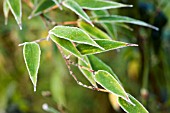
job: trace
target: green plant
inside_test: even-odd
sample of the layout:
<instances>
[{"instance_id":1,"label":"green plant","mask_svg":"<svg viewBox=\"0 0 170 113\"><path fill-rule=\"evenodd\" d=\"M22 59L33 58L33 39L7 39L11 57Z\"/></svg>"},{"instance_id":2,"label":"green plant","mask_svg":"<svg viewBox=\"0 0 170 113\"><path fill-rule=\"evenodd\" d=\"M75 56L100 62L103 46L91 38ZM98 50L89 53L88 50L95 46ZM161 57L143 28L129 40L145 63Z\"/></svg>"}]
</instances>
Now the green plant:
<instances>
[{"instance_id":1,"label":"green plant","mask_svg":"<svg viewBox=\"0 0 170 113\"><path fill-rule=\"evenodd\" d=\"M18 45L20 46L24 46L23 49L24 60L29 73L30 78L34 86L34 91L36 91L37 75L39 67L41 50L38 43L46 40L50 41L51 40L55 43L62 55L65 61L70 73L77 83L77 84L90 89L110 93L116 96L119 104L126 112L135 113L143 113L148 112L136 99L125 91L122 84L116 75L109 66L108 66L93 54L97 54L103 52L130 46L138 46L135 44L131 44L114 40L118 37L115 36L114 28L113 23L129 23L143 26L152 28L156 30L159 29L142 21L138 20L128 17L124 16L112 15L109 14L108 9L126 7L131 7L133 6L110 1L98 0L41 0L38 4L34 6L32 1L26 0L23 1L31 8L34 8L29 18L36 16L41 16L45 22L49 23L52 27L48 32L48 37L30 42L26 42ZM80 18L74 21L70 22L57 23L57 22L51 20L50 17L44 14L56 8L60 8L62 10L66 10L63 8L68 8L80 17ZM8 15L10 9L15 18L21 30L22 28L21 21L22 13L21 0L4 0L4 14L6 19L5 23L7 23ZM71 69L70 65L77 66L87 79L93 86L88 86L80 82L76 77ZM73 56L78 57L78 63L73 62L70 57ZM105 32L97 27L96 24L100 24L106 32ZM91 16L87 16L89 15L83 9L90 11ZM98 88L97 84L101 85L105 89ZM74 27L77 25L79 27ZM33 1L36 2L36 0Z\"/></svg>"}]
</instances>

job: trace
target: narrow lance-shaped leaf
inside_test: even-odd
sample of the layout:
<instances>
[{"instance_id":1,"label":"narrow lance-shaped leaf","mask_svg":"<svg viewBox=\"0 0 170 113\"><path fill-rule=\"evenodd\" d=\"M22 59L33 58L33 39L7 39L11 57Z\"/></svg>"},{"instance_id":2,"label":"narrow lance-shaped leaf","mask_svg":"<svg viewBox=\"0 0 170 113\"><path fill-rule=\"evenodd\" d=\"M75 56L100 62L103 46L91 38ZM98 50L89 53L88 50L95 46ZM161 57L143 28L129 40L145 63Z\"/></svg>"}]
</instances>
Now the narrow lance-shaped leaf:
<instances>
[{"instance_id":1,"label":"narrow lance-shaped leaf","mask_svg":"<svg viewBox=\"0 0 170 113\"><path fill-rule=\"evenodd\" d=\"M8 0L4 0L3 5L3 9L5 20L5 25L7 25L8 20L9 8L7 1Z\"/></svg>"},{"instance_id":2,"label":"narrow lance-shaped leaf","mask_svg":"<svg viewBox=\"0 0 170 113\"><path fill-rule=\"evenodd\" d=\"M61 26L58 26L54 27L51 31L50 29L49 34L52 34L60 38L62 38L68 40L72 42L75 42L81 44L85 44L90 45L103 49L103 48L98 45L88 34L79 28L75 27Z\"/></svg>"},{"instance_id":3,"label":"narrow lance-shaped leaf","mask_svg":"<svg viewBox=\"0 0 170 113\"><path fill-rule=\"evenodd\" d=\"M63 2L63 5L71 10L81 17L83 19L93 26L93 25L89 17L88 16L79 5L79 3L78 5L75 1L71 0L67 0Z\"/></svg>"},{"instance_id":4,"label":"narrow lance-shaped leaf","mask_svg":"<svg viewBox=\"0 0 170 113\"><path fill-rule=\"evenodd\" d=\"M109 73L120 83L120 81L116 75L108 65L106 64L101 60L95 56L93 55L88 55L88 60L89 58L90 64L91 66L94 71L103 70L107 71Z\"/></svg>"},{"instance_id":5,"label":"narrow lance-shaped leaf","mask_svg":"<svg viewBox=\"0 0 170 113\"><path fill-rule=\"evenodd\" d=\"M77 48L82 55L96 54L98 53L105 52L107 51L116 49L130 46L138 46L135 44L130 44L123 42L110 40L102 39L99 39L95 40L96 43L103 48L104 48L104 50L100 49L100 48L89 45L83 44L79 44L77 47Z\"/></svg>"},{"instance_id":6,"label":"narrow lance-shaped leaf","mask_svg":"<svg viewBox=\"0 0 170 113\"><path fill-rule=\"evenodd\" d=\"M21 0L7 0L7 2L12 13L14 17L17 22L18 26L19 24L20 29L22 29L22 27L21 23L22 25L21 21L22 13Z\"/></svg>"},{"instance_id":7,"label":"narrow lance-shaped leaf","mask_svg":"<svg viewBox=\"0 0 170 113\"><path fill-rule=\"evenodd\" d=\"M110 9L115 8L128 7L132 7L132 5L126 5L124 4L111 1L97 0L75 0L83 9L94 10Z\"/></svg>"},{"instance_id":8,"label":"narrow lance-shaped leaf","mask_svg":"<svg viewBox=\"0 0 170 113\"><path fill-rule=\"evenodd\" d=\"M40 48L38 44L34 42L26 42L23 48L23 52L24 60L26 64L27 69L31 80L34 86L34 91L36 91L37 77L37 75L40 63L40 56L41 52Z\"/></svg>"},{"instance_id":9,"label":"narrow lance-shaped leaf","mask_svg":"<svg viewBox=\"0 0 170 113\"><path fill-rule=\"evenodd\" d=\"M78 24L78 26L87 32L88 34L97 39L111 39L107 34L98 28L97 27L93 27L90 25L82 21L79 21Z\"/></svg>"},{"instance_id":10,"label":"narrow lance-shaped leaf","mask_svg":"<svg viewBox=\"0 0 170 113\"><path fill-rule=\"evenodd\" d=\"M93 75L94 77L93 72L90 72L92 69L89 61L86 55L84 58L84 60L87 62L81 61L83 60L78 60L79 68L80 70L83 74L89 81L94 87L97 87L97 85L93 77Z\"/></svg>"},{"instance_id":11,"label":"narrow lance-shaped leaf","mask_svg":"<svg viewBox=\"0 0 170 113\"><path fill-rule=\"evenodd\" d=\"M101 23L101 24L107 32L112 38L116 40L117 38L117 32L116 25L113 23ZM109 16L110 15L107 10L99 10L95 11L92 11L92 15L96 17L101 16Z\"/></svg>"},{"instance_id":12,"label":"narrow lance-shaped leaf","mask_svg":"<svg viewBox=\"0 0 170 113\"><path fill-rule=\"evenodd\" d=\"M108 72L103 70L98 70L100 71L97 71L94 78L95 78L95 81L111 93L115 94L120 97L121 97L129 103L132 104L128 97L128 96L121 84L109 73Z\"/></svg>"},{"instance_id":13,"label":"narrow lance-shaped leaf","mask_svg":"<svg viewBox=\"0 0 170 113\"><path fill-rule=\"evenodd\" d=\"M29 15L29 19L35 16L37 16L43 13L44 10L47 10L51 7L55 5L55 2L51 0L41 0L32 12L30 16Z\"/></svg>"},{"instance_id":14,"label":"narrow lance-shaped leaf","mask_svg":"<svg viewBox=\"0 0 170 113\"><path fill-rule=\"evenodd\" d=\"M125 112L130 113L149 113L141 103L132 96L129 94L128 93L129 98L135 105L135 106L131 104L130 104L126 101L120 97L118 98L118 102L121 107Z\"/></svg>"},{"instance_id":15,"label":"narrow lance-shaped leaf","mask_svg":"<svg viewBox=\"0 0 170 113\"><path fill-rule=\"evenodd\" d=\"M75 56L81 59L82 59L82 57L78 50L77 50L75 46L74 48L74 45L68 40L67 40L60 38L56 37L56 36L51 34L50 37L54 42L63 48L68 51Z\"/></svg>"},{"instance_id":16,"label":"narrow lance-shaped leaf","mask_svg":"<svg viewBox=\"0 0 170 113\"><path fill-rule=\"evenodd\" d=\"M151 28L156 30L160 30L158 28L147 23L142 21L138 20L128 17L124 16L113 15L109 16L104 16L96 17L92 18L93 21L97 23L117 23L115 22L129 23L137 25L139 25Z\"/></svg>"}]
</instances>

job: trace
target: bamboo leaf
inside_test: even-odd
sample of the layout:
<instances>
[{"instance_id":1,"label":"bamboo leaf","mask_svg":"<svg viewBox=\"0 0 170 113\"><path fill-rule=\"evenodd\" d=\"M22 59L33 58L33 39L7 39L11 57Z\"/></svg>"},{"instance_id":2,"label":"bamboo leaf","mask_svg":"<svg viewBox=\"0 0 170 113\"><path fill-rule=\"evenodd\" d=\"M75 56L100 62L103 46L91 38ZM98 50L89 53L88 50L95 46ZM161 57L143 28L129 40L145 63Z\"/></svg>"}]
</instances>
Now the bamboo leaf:
<instances>
[{"instance_id":1,"label":"bamboo leaf","mask_svg":"<svg viewBox=\"0 0 170 113\"><path fill-rule=\"evenodd\" d=\"M103 49L102 47L101 47L93 40L92 39L87 33L80 29L76 27L61 26L58 26L54 27L51 31L50 29L49 34L52 34L60 38L62 38L68 40L72 42L75 42L81 44L85 44L97 47Z\"/></svg>"},{"instance_id":2,"label":"bamboo leaf","mask_svg":"<svg viewBox=\"0 0 170 113\"><path fill-rule=\"evenodd\" d=\"M78 24L78 26L88 33L88 34L97 39L111 39L107 34L98 28L97 27L93 27L90 25L82 21L79 21Z\"/></svg>"},{"instance_id":3,"label":"bamboo leaf","mask_svg":"<svg viewBox=\"0 0 170 113\"><path fill-rule=\"evenodd\" d=\"M75 0L83 9L94 10L110 9L115 8L128 7L132 7L132 5L126 5L124 4L111 1L97 0Z\"/></svg>"},{"instance_id":4,"label":"bamboo leaf","mask_svg":"<svg viewBox=\"0 0 170 113\"><path fill-rule=\"evenodd\" d=\"M40 63L40 56L41 52L40 48L38 44L34 42L26 42L23 49L23 53L24 59L29 75L32 82L34 86L34 91L36 91L37 77L37 75Z\"/></svg>"},{"instance_id":5,"label":"bamboo leaf","mask_svg":"<svg viewBox=\"0 0 170 113\"><path fill-rule=\"evenodd\" d=\"M88 55L88 58L91 66L94 71L103 70L107 71L109 73L120 83L120 81L116 75L108 65L104 63L104 62L95 56L93 55Z\"/></svg>"},{"instance_id":6,"label":"bamboo leaf","mask_svg":"<svg viewBox=\"0 0 170 113\"><path fill-rule=\"evenodd\" d=\"M118 102L119 104L125 112L130 113L149 113L141 103L132 96L129 94L128 93L129 99L136 105L134 106L130 104L126 101L120 97L118 98Z\"/></svg>"},{"instance_id":7,"label":"bamboo leaf","mask_svg":"<svg viewBox=\"0 0 170 113\"><path fill-rule=\"evenodd\" d=\"M97 85L93 77L94 76L92 72L90 72L89 70L92 70L89 60L88 60L87 56L84 57L84 60L87 62L85 62L81 60L78 60L78 64L81 65L79 66L79 69L83 74L89 81L94 87L97 87ZM84 69L87 68L87 69ZM83 67L85 67L83 68ZM80 66L81 66L81 67ZM87 70L88 69L88 70Z\"/></svg>"},{"instance_id":8,"label":"bamboo leaf","mask_svg":"<svg viewBox=\"0 0 170 113\"><path fill-rule=\"evenodd\" d=\"M113 24L115 23L101 23L101 24L103 27L112 38L116 40L117 38L117 34L116 25ZM92 15L97 17L100 16L109 16L110 15L107 10L96 10L98 11L94 11L93 10Z\"/></svg>"},{"instance_id":9,"label":"bamboo leaf","mask_svg":"<svg viewBox=\"0 0 170 113\"><path fill-rule=\"evenodd\" d=\"M95 17L91 19L95 21L93 22L100 23L117 23L115 22L128 23L138 25L139 25L151 28L156 30L160 30L158 28L147 23L142 21L138 20L128 17L124 16L113 15L109 16L105 16Z\"/></svg>"},{"instance_id":10,"label":"bamboo leaf","mask_svg":"<svg viewBox=\"0 0 170 113\"><path fill-rule=\"evenodd\" d=\"M138 46L135 44L130 44L123 42L110 40L102 39L96 39L95 42L100 46L103 48L104 48L104 50L100 49L100 48L85 44L79 44L77 47L77 48L80 52L82 55L96 54L99 53L108 51L116 49L125 47L130 46Z\"/></svg>"},{"instance_id":11,"label":"bamboo leaf","mask_svg":"<svg viewBox=\"0 0 170 113\"><path fill-rule=\"evenodd\" d=\"M4 0L3 5L3 9L5 20L5 25L7 25L8 19L9 10L9 6L7 2L7 0Z\"/></svg>"},{"instance_id":12,"label":"bamboo leaf","mask_svg":"<svg viewBox=\"0 0 170 113\"><path fill-rule=\"evenodd\" d=\"M81 59L82 59L82 57L80 53L72 43L68 40L62 39L64 38L59 38L56 36L52 34L51 33L50 37L54 42L63 48L70 52L75 56Z\"/></svg>"},{"instance_id":13,"label":"bamboo leaf","mask_svg":"<svg viewBox=\"0 0 170 113\"><path fill-rule=\"evenodd\" d=\"M16 21L19 26L20 29L22 29L22 25L20 24L22 24L21 19L22 15L22 11L21 0L7 0L8 5Z\"/></svg>"},{"instance_id":14,"label":"bamboo leaf","mask_svg":"<svg viewBox=\"0 0 170 113\"><path fill-rule=\"evenodd\" d=\"M106 71L102 70L98 70L100 71L97 71L94 78L97 83L99 84L111 93L115 94L116 95L123 98L125 100L130 103L130 101L127 94L122 86L111 74Z\"/></svg>"},{"instance_id":15,"label":"bamboo leaf","mask_svg":"<svg viewBox=\"0 0 170 113\"><path fill-rule=\"evenodd\" d=\"M30 19L35 16L37 16L43 13L43 11L50 9L50 7L54 6L55 4L56 3L52 0L41 0L32 12L30 16L29 15L29 19Z\"/></svg>"},{"instance_id":16,"label":"bamboo leaf","mask_svg":"<svg viewBox=\"0 0 170 113\"><path fill-rule=\"evenodd\" d=\"M93 25L89 17L88 16L79 5L79 3L78 5L75 1L71 0L65 0L67 1L63 2L63 5L71 10L81 17L83 19L93 26Z\"/></svg>"}]
</instances>

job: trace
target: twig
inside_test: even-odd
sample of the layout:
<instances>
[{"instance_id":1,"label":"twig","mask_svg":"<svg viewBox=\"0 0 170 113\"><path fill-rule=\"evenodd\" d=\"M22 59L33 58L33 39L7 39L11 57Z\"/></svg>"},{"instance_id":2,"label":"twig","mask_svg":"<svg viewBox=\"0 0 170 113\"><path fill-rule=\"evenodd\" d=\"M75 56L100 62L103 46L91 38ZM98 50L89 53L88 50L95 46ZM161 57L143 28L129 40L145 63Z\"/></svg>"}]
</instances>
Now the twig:
<instances>
[{"instance_id":1,"label":"twig","mask_svg":"<svg viewBox=\"0 0 170 113\"><path fill-rule=\"evenodd\" d=\"M48 42L49 36L45 37L47 38L42 38L31 42L37 42L35 43L41 42L45 40L47 40ZM22 43L17 46L24 46L27 42L23 43Z\"/></svg>"},{"instance_id":2,"label":"twig","mask_svg":"<svg viewBox=\"0 0 170 113\"><path fill-rule=\"evenodd\" d=\"M78 80L72 71L70 66L69 63L70 63L69 60L67 60L60 46L57 45L58 48L65 61L67 66L69 70L70 75L72 76L77 83L77 84L81 86L89 89L98 91L105 92L109 93L110 92L104 89L97 88L93 86L88 86L79 81Z\"/></svg>"}]
</instances>

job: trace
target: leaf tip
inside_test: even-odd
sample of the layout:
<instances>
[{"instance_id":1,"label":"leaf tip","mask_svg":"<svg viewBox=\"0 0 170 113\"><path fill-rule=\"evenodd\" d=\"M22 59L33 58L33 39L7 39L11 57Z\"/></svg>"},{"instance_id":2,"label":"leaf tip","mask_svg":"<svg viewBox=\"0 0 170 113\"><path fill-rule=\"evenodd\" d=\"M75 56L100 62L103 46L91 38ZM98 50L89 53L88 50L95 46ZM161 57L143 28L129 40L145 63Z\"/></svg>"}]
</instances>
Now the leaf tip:
<instances>
[{"instance_id":1,"label":"leaf tip","mask_svg":"<svg viewBox=\"0 0 170 113\"><path fill-rule=\"evenodd\" d=\"M130 43L126 44L126 46L138 46L138 44L128 44Z\"/></svg>"},{"instance_id":2,"label":"leaf tip","mask_svg":"<svg viewBox=\"0 0 170 113\"><path fill-rule=\"evenodd\" d=\"M34 85L34 92L36 92L36 85Z\"/></svg>"},{"instance_id":3,"label":"leaf tip","mask_svg":"<svg viewBox=\"0 0 170 113\"><path fill-rule=\"evenodd\" d=\"M32 17L32 15L28 16L28 19L31 19Z\"/></svg>"},{"instance_id":4,"label":"leaf tip","mask_svg":"<svg viewBox=\"0 0 170 113\"><path fill-rule=\"evenodd\" d=\"M8 19L6 17L5 19L5 25L9 24L8 23Z\"/></svg>"},{"instance_id":5,"label":"leaf tip","mask_svg":"<svg viewBox=\"0 0 170 113\"><path fill-rule=\"evenodd\" d=\"M21 23L17 24L19 25L20 30L22 30L22 24Z\"/></svg>"}]
</instances>

